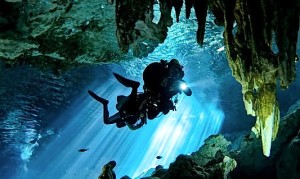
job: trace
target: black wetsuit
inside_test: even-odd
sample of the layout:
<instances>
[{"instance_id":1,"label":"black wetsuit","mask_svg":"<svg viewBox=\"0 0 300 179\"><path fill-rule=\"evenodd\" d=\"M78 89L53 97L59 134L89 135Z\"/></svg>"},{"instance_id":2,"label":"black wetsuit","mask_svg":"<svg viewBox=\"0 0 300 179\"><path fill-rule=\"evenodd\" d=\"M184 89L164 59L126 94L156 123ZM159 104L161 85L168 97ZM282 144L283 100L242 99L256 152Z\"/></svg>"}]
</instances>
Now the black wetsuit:
<instances>
[{"instance_id":1,"label":"black wetsuit","mask_svg":"<svg viewBox=\"0 0 300 179\"><path fill-rule=\"evenodd\" d=\"M174 107L173 103L170 99L179 92L177 91L172 91L170 90L171 86L176 80L180 80L183 78L184 74L182 67L177 60L174 59L169 62L162 60L159 62L154 62L147 66L143 73L144 86L143 87L145 91L145 92L154 97L156 97L159 102L158 110L148 114L148 118L151 119L155 118L158 114L159 112L163 112L164 114L168 113L170 109L174 109Z\"/></svg>"}]
</instances>

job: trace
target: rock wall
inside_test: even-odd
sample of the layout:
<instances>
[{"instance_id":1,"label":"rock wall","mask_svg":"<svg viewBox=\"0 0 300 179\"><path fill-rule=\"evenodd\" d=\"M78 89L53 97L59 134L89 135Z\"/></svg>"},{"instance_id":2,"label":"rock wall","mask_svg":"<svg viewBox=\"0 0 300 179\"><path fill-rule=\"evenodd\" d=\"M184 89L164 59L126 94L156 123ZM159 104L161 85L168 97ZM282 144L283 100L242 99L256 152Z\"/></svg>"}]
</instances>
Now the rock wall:
<instances>
[{"instance_id":1,"label":"rock wall","mask_svg":"<svg viewBox=\"0 0 300 179\"><path fill-rule=\"evenodd\" d=\"M120 59L123 55L119 49L116 36L115 7L104 0L34 0L30 1L20 1L16 2L0 1L0 57L6 64L11 66L27 64L41 67L42 68L51 68L58 71L81 65L95 63L112 62Z\"/></svg>"},{"instance_id":2,"label":"rock wall","mask_svg":"<svg viewBox=\"0 0 300 179\"><path fill-rule=\"evenodd\" d=\"M226 1L214 0L208 4L216 16L216 22L225 26L224 37L225 44L229 65L235 78L242 86L243 99L247 113L257 117L256 125L251 129L257 136L261 138L263 151L264 155L269 156L271 149L271 143L276 137L280 119L280 112L276 96L276 92L277 80L279 80L281 88L286 89L295 78L295 62L298 58L296 52L297 37L299 28L299 14L300 10L299 1L293 0L288 2L268 0L257 1L249 0L230 0Z\"/></svg>"},{"instance_id":3,"label":"rock wall","mask_svg":"<svg viewBox=\"0 0 300 179\"><path fill-rule=\"evenodd\" d=\"M272 145L271 155L268 158L261 153L262 145L259 139L256 138L254 133L247 134L243 137L242 141L233 141L235 146L241 146L234 150L230 152L230 156L234 158L237 162L237 167L232 174L232 178L299 178L299 156L300 152L299 147L300 116L300 115L300 101L290 108L293 110L286 116L281 120L277 136Z\"/></svg>"},{"instance_id":4,"label":"rock wall","mask_svg":"<svg viewBox=\"0 0 300 179\"><path fill-rule=\"evenodd\" d=\"M227 148L230 143L221 135L214 135L206 139L204 144L199 150L195 152L190 155L179 155L173 163L171 163L168 169L164 169L160 166L158 166L151 176L142 178L145 179L198 179L226 179L231 171L235 168L237 164L235 160L229 156Z\"/></svg>"}]
</instances>

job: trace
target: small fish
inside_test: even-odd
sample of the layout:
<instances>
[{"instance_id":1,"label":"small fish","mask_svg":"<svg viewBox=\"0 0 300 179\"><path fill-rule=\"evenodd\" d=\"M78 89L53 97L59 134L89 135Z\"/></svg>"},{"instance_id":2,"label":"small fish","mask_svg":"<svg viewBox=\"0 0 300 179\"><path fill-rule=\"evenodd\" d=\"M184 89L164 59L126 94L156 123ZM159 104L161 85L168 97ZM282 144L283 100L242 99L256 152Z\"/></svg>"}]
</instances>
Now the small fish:
<instances>
[{"instance_id":1,"label":"small fish","mask_svg":"<svg viewBox=\"0 0 300 179\"><path fill-rule=\"evenodd\" d=\"M157 156L156 159L161 159L163 157L161 156Z\"/></svg>"},{"instance_id":2,"label":"small fish","mask_svg":"<svg viewBox=\"0 0 300 179\"><path fill-rule=\"evenodd\" d=\"M85 152L90 149L80 149L77 151L81 152Z\"/></svg>"}]
</instances>

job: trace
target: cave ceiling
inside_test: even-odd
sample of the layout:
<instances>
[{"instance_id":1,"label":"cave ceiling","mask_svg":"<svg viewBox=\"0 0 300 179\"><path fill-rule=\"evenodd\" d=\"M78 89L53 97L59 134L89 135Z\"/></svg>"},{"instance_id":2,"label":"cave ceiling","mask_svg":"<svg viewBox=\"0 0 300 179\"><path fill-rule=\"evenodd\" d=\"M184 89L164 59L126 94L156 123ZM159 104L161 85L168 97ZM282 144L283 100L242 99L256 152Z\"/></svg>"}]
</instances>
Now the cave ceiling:
<instances>
[{"instance_id":1,"label":"cave ceiling","mask_svg":"<svg viewBox=\"0 0 300 179\"><path fill-rule=\"evenodd\" d=\"M81 65L118 61L131 50L134 56L142 58L154 51L155 47L164 42L168 34L168 29L173 23L173 17L178 23L181 10L185 10L186 18L189 18L192 7L195 11L198 27L195 38L199 46L203 46L207 12L212 13L215 18L214 22L216 26L224 26L224 42L228 63L236 80L241 84L245 109L249 115L256 116L257 120L255 125L252 129L256 136L261 138L264 155L270 156L271 143L276 137L280 120L280 111L276 96L277 84L283 89L288 88L295 78L295 63L298 59L296 52L299 27L300 0L281 1L269 0L146 0L101 0L97 1L55 0L51 1L41 0L7 0L0 2L0 57L8 67L22 64L31 65L43 68L51 68L58 71ZM157 23L153 23L154 13L153 7L155 3L159 5L160 17ZM175 11L175 18L171 14L173 7Z\"/></svg>"}]
</instances>

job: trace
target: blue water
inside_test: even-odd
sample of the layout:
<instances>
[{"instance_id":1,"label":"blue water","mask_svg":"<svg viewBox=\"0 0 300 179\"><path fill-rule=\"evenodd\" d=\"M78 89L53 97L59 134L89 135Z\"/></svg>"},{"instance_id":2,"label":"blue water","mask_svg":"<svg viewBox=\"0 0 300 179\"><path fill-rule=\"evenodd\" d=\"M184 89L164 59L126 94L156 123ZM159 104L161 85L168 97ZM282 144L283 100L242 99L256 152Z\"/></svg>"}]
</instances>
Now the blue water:
<instances>
[{"instance_id":1,"label":"blue water","mask_svg":"<svg viewBox=\"0 0 300 179\"><path fill-rule=\"evenodd\" d=\"M126 60L116 64L107 64L84 67L66 72L61 76L56 76L50 73L42 73L35 69L24 67L2 70L2 82L6 87L0 89L2 94L1 101L1 165L0 171L4 178L20 178L24 179L43 178L47 179L60 178L97 178L101 171L102 166L111 160L115 160L117 164L115 170L118 179L125 175L132 177L137 177L158 165L168 166L180 153L188 154L198 149L209 135L225 132L249 131L256 119L246 116L243 103L240 84L233 79L222 46L222 28L207 29L207 37L203 48L199 47L195 40L196 24L195 19L188 20L182 19L180 23L174 24L170 30L170 34L164 43L146 58L140 59L134 58L129 54ZM179 96L177 111L172 111L167 115L148 121L147 125L136 131L132 131L127 128L118 129L113 125L104 125L102 115L103 110L101 105L87 94L88 89L93 91L99 95L110 100L109 109L111 114L115 113L116 97L121 94L128 95L131 91L117 82L112 76L112 72L116 72L129 78L142 82L142 70L150 63L162 59L169 60L173 58L178 59L184 66L185 76L184 78L193 91L193 95L188 97L183 94ZM290 105L300 97L299 77L285 93L279 92L279 101L285 112ZM87 148L86 152L77 152L82 148ZM17 82L11 80L13 76ZM161 160L155 157L162 156Z\"/></svg>"},{"instance_id":2,"label":"blue water","mask_svg":"<svg viewBox=\"0 0 300 179\"><path fill-rule=\"evenodd\" d=\"M120 94L129 94L130 90L118 83L112 76L109 69L105 74L104 67L123 74L127 73L120 66L112 65L105 65L94 69L96 73L102 73L103 76L107 75L109 79L102 81L97 79L84 89L74 102L61 114L57 116L55 126L64 126L60 131L59 136L49 142L42 151L40 151L34 159L29 162L28 170L25 174L25 178L34 178L37 176L43 176L51 178L95 178L98 176L102 166L112 159L117 161L116 173L119 178L126 174L130 176L135 177L159 164L167 167L180 153L190 153L198 149L203 142L209 135L218 133L223 123L224 114L218 105L218 100L216 95L209 102L205 94L196 91L197 83L191 77L186 79L188 83L194 81L194 83L190 83L195 95L190 96L180 95L176 111L148 122L144 127L136 131L132 131L127 128L118 129L113 125L104 125L102 119L102 105L92 99L85 91L90 89L110 100L109 107L111 114L115 113L116 96ZM88 152L80 153L77 150L81 148L88 148ZM162 159L155 159L158 155L162 156ZM67 118L69 123L65 123ZM45 171L40 169L45 167Z\"/></svg>"}]
</instances>

